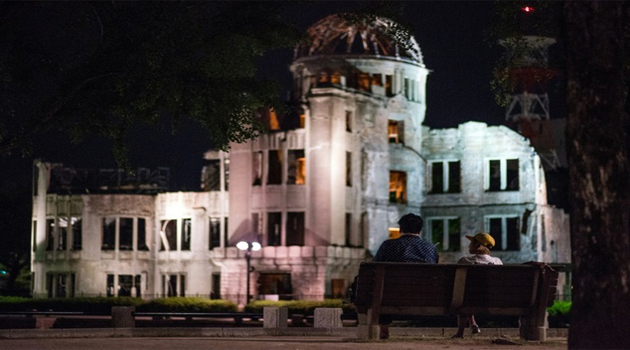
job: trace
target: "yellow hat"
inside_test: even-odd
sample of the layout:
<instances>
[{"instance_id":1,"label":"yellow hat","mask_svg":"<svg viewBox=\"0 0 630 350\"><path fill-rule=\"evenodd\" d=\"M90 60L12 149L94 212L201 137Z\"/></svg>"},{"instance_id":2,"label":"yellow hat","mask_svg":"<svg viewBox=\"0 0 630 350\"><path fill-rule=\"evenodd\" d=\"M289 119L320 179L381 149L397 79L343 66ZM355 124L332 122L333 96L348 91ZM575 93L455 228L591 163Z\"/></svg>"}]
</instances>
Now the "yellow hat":
<instances>
[{"instance_id":1,"label":"yellow hat","mask_svg":"<svg viewBox=\"0 0 630 350\"><path fill-rule=\"evenodd\" d=\"M486 233L480 232L473 236L466 235L465 237L469 239L471 241L475 240L484 246L488 248L490 248L494 247L495 243L495 242L494 238L490 235Z\"/></svg>"}]
</instances>

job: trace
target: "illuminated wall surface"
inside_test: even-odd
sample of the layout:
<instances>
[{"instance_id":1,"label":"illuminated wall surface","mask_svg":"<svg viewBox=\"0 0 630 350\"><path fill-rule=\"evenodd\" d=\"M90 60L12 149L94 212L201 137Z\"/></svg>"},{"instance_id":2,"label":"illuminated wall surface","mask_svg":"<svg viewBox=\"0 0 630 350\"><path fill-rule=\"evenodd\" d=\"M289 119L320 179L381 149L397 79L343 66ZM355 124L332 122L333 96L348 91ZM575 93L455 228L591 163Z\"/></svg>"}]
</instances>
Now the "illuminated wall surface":
<instances>
[{"instance_id":1,"label":"illuminated wall surface","mask_svg":"<svg viewBox=\"0 0 630 350\"><path fill-rule=\"evenodd\" d=\"M291 103L297 107L293 114L260 113L268 121L273 131L247 143L231 145L230 154L211 150L204 155L207 164L202 171L202 192L138 194L111 193L58 196L50 191L51 164L38 164L38 192L34 198L33 253L34 294L39 296L128 295L148 298L166 296L204 296L246 302L246 253L235 248L238 241L258 241L263 248L252 253L251 293L255 299L319 299L343 296L360 263L374 254L383 240L398 236L396 221L406 213L420 213L425 219L424 237L438 246L442 263L452 263L467 253L468 242L463 235L489 231L498 243L493 253L508 264L528 261L569 262L568 217L564 212L547 204L545 179L540 160L527 139L505 127L468 122L455 129L431 130L424 126L427 75L420 49L414 41L409 51L397 47L383 31L387 21L356 27L333 15L314 25L308 33L316 39L311 44L297 47L291 69L295 84Z\"/></svg>"}]
</instances>

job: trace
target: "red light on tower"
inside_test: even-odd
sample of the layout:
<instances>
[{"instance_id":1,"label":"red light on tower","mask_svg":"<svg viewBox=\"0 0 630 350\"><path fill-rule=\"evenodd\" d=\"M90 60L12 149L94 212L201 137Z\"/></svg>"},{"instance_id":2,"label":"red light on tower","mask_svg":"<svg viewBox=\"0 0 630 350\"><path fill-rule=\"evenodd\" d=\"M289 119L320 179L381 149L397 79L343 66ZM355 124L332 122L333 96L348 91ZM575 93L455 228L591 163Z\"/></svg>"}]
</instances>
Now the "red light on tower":
<instances>
[{"instance_id":1,"label":"red light on tower","mask_svg":"<svg viewBox=\"0 0 630 350\"><path fill-rule=\"evenodd\" d=\"M534 8L529 6L526 6L522 8L522 11L530 13L528 12L534 12Z\"/></svg>"}]
</instances>

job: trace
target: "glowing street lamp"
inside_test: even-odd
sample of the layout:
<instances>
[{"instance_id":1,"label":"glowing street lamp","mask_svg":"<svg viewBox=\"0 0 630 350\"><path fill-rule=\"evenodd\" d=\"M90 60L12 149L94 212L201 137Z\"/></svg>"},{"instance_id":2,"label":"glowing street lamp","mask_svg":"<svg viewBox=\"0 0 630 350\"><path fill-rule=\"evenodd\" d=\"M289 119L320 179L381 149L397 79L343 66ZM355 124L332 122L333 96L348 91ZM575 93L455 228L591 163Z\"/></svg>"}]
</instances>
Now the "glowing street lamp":
<instances>
[{"instance_id":1,"label":"glowing street lamp","mask_svg":"<svg viewBox=\"0 0 630 350\"><path fill-rule=\"evenodd\" d=\"M261 247L260 243L256 242L251 242L241 241L237 243L236 247L240 250L247 251L245 252L246 264L247 262L246 271L246 304L249 304L250 300L250 273L254 270L251 266L251 257L252 251L260 251Z\"/></svg>"}]
</instances>

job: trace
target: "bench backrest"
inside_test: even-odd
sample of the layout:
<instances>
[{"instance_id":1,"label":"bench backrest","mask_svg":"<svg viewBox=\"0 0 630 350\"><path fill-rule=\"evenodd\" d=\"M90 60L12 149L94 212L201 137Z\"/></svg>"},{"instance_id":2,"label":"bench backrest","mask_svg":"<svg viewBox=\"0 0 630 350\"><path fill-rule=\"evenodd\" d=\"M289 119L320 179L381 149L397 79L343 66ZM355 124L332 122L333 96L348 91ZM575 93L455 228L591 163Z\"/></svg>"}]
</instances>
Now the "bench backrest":
<instances>
[{"instance_id":1,"label":"bench backrest","mask_svg":"<svg viewBox=\"0 0 630 350\"><path fill-rule=\"evenodd\" d=\"M553 302L558 273L546 265L465 265L443 264L391 263L361 263L357 284L355 304L359 313L365 313L369 308L377 313L409 315L437 315L461 313L483 314L530 315L533 309L545 307Z\"/></svg>"}]
</instances>

